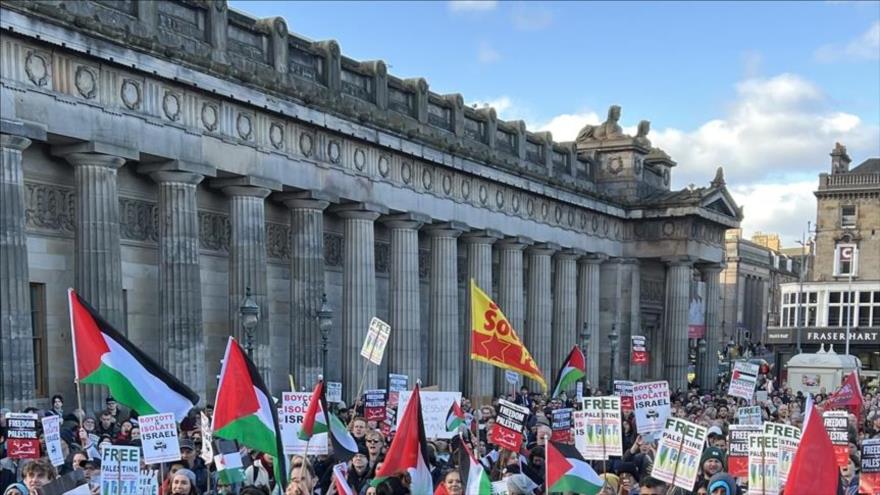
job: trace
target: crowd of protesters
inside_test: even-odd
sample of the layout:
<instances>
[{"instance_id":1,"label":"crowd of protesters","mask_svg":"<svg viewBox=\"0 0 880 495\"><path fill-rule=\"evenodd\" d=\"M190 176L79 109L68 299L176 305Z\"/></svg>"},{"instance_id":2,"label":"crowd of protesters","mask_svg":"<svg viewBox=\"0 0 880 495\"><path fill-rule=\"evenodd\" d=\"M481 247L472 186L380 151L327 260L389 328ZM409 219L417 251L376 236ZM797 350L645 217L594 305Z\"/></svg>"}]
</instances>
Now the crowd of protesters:
<instances>
[{"instance_id":1,"label":"crowd of protesters","mask_svg":"<svg viewBox=\"0 0 880 495\"><path fill-rule=\"evenodd\" d=\"M622 456L591 463L604 482L601 495L717 494L732 495L745 493L744 479L736 479L727 473L728 431L737 420L737 410L745 401L726 395L724 383L716 391L678 390L671 395L671 415L706 426L710 431L700 462L698 478L691 492L672 487L650 476L658 441L648 441L636 432L633 413L623 415ZM466 441L493 481L506 481L507 494L516 495L539 495L545 493L545 440L551 434L550 421L554 408L578 406L574 400L563 397L551 399L523 388L520 392L502 397L530 409L522 451L512 452L494 447L489 436L497 409L497 401L474 408L468 398L461 401L468 428L450 440L429 439L429 463L437 493L463 494L461 443ZM56 468L45 458L23 461L7 459L5 417L8 410L0 410L0 489L3 495L43 495L41 488L57 477L80 470L93 495L100 495L101 450L108 445L141 445L137 412L125 409L108 396L104 409L93 414L67 409L63 398L55 395L48 410L30 408L22 412L61 416L61 443L66 462ZM273 457L268 454L241 448L244 480L229 485L217 476L216 466L199 457L202 446L199 412L212 415L211 405L192 413L179 424L180 460L159 467L151 466L164 476L159 483L159 495L265 495L284 491L285 495L337 494L332 479L332 466L338 462L332 455L293 456L288 464L289 483L286 487L276 486ZM341 403L332 406L349 429L359 448L348 464L347 482L356 494L409 494L407 475L386 479L376 487L371 484L394 435L385 436L380 424L363 419L363 407L360 401L350 408ZM865 402L859 417L849 414L850 463L840 470L839 495L857 495L860 445L865 438L880 438L880 399L876 381L861 383ZM804 418L805 396L793 393L784 383L776 388L771 377L762 376L760 387L768 392L767 399L760 404L764 420L801 427ZM609 391L587 388L584 395L606 396ZM814 403L821 408L828 394L814 395Z\"/></svg>"}]
</instances>

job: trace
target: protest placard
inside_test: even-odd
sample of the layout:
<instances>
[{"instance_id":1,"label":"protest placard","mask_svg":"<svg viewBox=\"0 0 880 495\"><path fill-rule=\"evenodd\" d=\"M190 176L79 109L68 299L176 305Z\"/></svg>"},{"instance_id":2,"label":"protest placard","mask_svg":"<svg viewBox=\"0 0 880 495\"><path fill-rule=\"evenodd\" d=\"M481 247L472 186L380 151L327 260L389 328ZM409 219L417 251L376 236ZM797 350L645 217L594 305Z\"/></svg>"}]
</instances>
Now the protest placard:
<instances>
[{"instance_id":1,"label":"protest placard","mask_svg":"<svg viewBox=\"0 0 880 495\"><path fill-rule=\"evenodd\" d=\"M742 398L747 400L751 400L754 394L755 387L759 370L759 365L745 361L737 361L732 372L728 392L729 395Z\"/></svg>"},{"instance_id":2,"label":"protest placard","mask_svg":"<svg viewBox=\"0 0 880 495\"><path fill-rule=\"evenodd\" d=\"M327 433L317 433L307 442L298 438L307 411L311 400L311 392L282 392L282 406L279 412L279 419L283 449L285 454L290 455L294 454L304 455L308 443L308 454L323 455L328 453L328 440Z\"/></svg>"},{"instance_id":3,"label":"protest placard","mask_svg":"<svg viewBox=\"0 0 880 495\"><path fill-rule=\"evenodd\" d=\"M775 495L779 494L780 482L778 461L779 455L778 436L752 433L749 437L749 452L748 495Z\"/></svg>"},{"instance_id":4,"label":"protest placard","mask_svg":"<svg viewBox=\"0 0 880 495\"><path fill-rule=\"evenodd\" d=\"M622 380L614 380L614 395L621 398L621 409L623 413L634 411L634 403L633 392L634 382Z\"/></svg>"},{"instance_id":5,"label":"protest placard","mask_svg":"<svg viewBox=\"0 0 880 495\"><path fill-rule=\"evenodd\" d=\"M365 419L369 421L381 421L385 419L386 413L386 400L385 402L386 393L385 389L371 389L364 392L364 409Z\"/></svg>"},{"instance_id":6,"label":"protest placard","mask_svg":"<svg viewBox=\"0 0 880 495\"><path fill-rule=\"evenodd\" d=\"M509 493L507 485L507 480L502 480L498 481L491 482L492 495L508 495Z\"/></svg>"},{"instance_id":7,"label":"protest placard","mask_svg":"<svg viewBox=\"0 0 880 495\"><path fill-rule=\"evenodd\" d=\"M61 417L53 415L41 419L43 430L44 439L46 446L48 456L51 462L55 466L63 465L65 461L61 445L60 429Z\"/></svg>"},{"instance_id":8,"label":"protest placard","mask_svg":"<svg viewBox=\"0 0 880 495\"><path fill-rule=\"evenodd\" d=\"M837 462L840 467L845 467L849 461L849 456L848 411L827 411L823 413L823 420L825 428L832 442Z\"/></svg>"},{"instance_id":9,"label":"protest placard","mask_svg":"<svg viewBox=\"0 0 880 495\"><path fill-rule=\"evenodd\" d=\"M735 424L729 426L728 447L728 471L733 477L748 477L749 443L749 435L762 433L762 426L749 424Z\"/></svg>"},{"instance_id":10,"label":"protest placard","mask_svg":"<svg viewBox=\"0 0 880 495\"><path fill-rule=\"evenodd\" d=\"M880 494L880 438L865 439L862 441L861 458L861 472L859 476L859 488L858 493L863 494L875 495Z\"/></svg>"},{"instance_id":11,"label":"protest placard","mask_svg":"<svg viewBox=\"0 0 880 495\"><path fill-rule=\"evenodd\" d=\"M530 410L527 408L502 399L498 404L498 411L495 424L490 432L490 440L498 446L517 452L520 448L523 440L523 427L526 420L530 414Z\"/></svg>"},{"instance_id":12,"label":"protest placard","mask_svg":"<svg viewBox=\"0 0 880 495\"><path fill-rule=\"evenodd\" d=\"M519 374L513 371L509 370L505 370L505 378L507 383L513 386L517 385L519 381Z\"/></svg>"},{"instance_id":13,"label":"protest placard","mask_svg":"<svg viewBox=\"0 0 880 495\"><path fill-rule=\"evenodd\" d=\"M142 447L145 463L150 464L173 461L181 459L176 419L174 413L160 413L149 415L143 415L138 418L140 427Z\"/></svg>"},{"instance_id":14,"label":"protest placard","mask_svg":"<svg viewBox=\"0 0 880 495\"><path fill-rule=\"evenodd\" d=\"M101 495L137 495L140 476L140 449L137 447L112 445L103 447L101 454Z\"/></svg>"},{"instance_id":15,"label":"protest placard","mask_svg":"<svg viewBox=\"0 0 880 495\"><path fill-rule=\"evenodd\" d=\"M446 430L446 420L447 414L453 402L461 403L461 392L439 391L420 391L422 415L425 427L425 433L428 438L439 438L446 439L454 437L458 432L450 432ZM396 423L399 428L402 417L408 403L412 396L413 391L400 391L398 412Z\"/></svg>"},{"instance_id":16,"label":"protest placard","mask_svg":"<svg viewBox=\"0 0 880 495\"><path fill-rule=\"evenodd\" d=\"M159 495L158 470L140 470L137 492L137 495Z\"/></svg>"},{"instance_id":17,"label":"protest placard","mask_svg":"<svg viewBox=\"0 0 880 495\"><path fill-rule=\"evenodd\" d=\"M643 435L663 430L671 408L669 390L667 381L658 381L633 384L633 400L637 431Z\"/></svg>"},{"instance_id":18,"label":"protest placard","mask_svg":"<svg viewBox=\"0 0 880 495\"><path fill-rule=\"evenodd\" d=\"M745 406L739 408L737 411L737 419L739 424L750 425L761 425L763 421L762 411L760 406Z\"/></svg>"},{"instance_id":19,"label":"protest placard","mask_svg":"<svg viewBox=\"0 0 880 495\"><path fill-rule=\"evenodd\" d=\"M708 432L707 428L688 421L676 418L667 418L658 446L657 455L652 471L651 476L689 491L693 488L698 473L700 469L700 459Z\"/></svg>"},{"instance_id":20,"label":"protest placard","mask_svg":"<svg viewBox=\"0 0 880 495\"><path fill-rule=\"evenodd\" d=\"M408 376L401 374L392 374L394 373L388 375L388 407L397 407L399 403L399 392L408 390Z\"/></svg>"},{"instance_id":21,"label":"protest placard","mask_svg":"<svg viewBox=\"0 0 880 495\"><path fill-rule=\"evenodd\" d=\"M342 382L331 382L327 381L326 384L326 390L325 394L327 402L332 403L337 403L342 402Z\"/></svg>"},{"instance_id":22,"label":"protest placard","mask_svg":"<svg viewBox=\"0 0 880 495\"><path fill-rule=\"evenodd\" d=\"M576 399L579 403L583 398L583 382L579 380L576 384Z\"/></svg>"},{"instance_id":23,"label":"protest placard","mask_svg":"<svg viewBox=\"0 0 880 495\"><path fill-rule=\"evenodd\" d=\"M390 336L391 326L377 317L373 317L368 328L368 332L361 350L361 355L377 365L380 365Z\"/></svg>"},{"instance_id":24,"label":"protest placard","mask_svg":"<svg viewBox=\"0 0 880 495\"><path fill-rule=\"evenodd\" d=\"M574 413L575 446L586 460L605 460L612 456L622 456L621 405L621 398L616 396L609 396L605 397L587 397L582 400L582 410Z\"/></svg>"},{"instance_id":25,"label":"protest placard","mask_svg":"<svg viewBox=\"0 0 880 495\"><path fill-rule=\"evenodd\" d=\"M778 446L779 450L778 461L778 467L780 482L782 485L786 482L792 463L800 441L801 433L800 428L790 425L768 422L763 424L763 433L766 435L772 435L778 437Z\"/></svg>"},{"instance_id":26,"label":"protest placard","mask_svg":"<svg viewBox=\"0 0 880 495\"><path fill-rule=\"evenodd\" d=\"M210 419L203 410L200 414L200 428L202 436L202 446L199 456L208 466L213 460L214 455L213 448L213 432Z\"/></svg>"},{"instance_id":27,"label":"protest placard","mask_svg":"<svg viewBox=\"0 0 880 495\"><path fill-rule=\"evenodd\" d=\"M40 443L37 433L37 415L32 413L6 413L7 425L6 440L7 456L11 459L35 459L40 457Z\"/></svg>"},{"instance_id":28,"label":"protest placard","mask_svg":"<svg viewBox=\"0 0 880 495\"><path fill-rule=\"evenodd\" d=\"M631 338L632 344L632 364L641 364L643 365L648 363L648 352L646 348L646 337L644 336L633 335Z\"/></svg>"},{"instance_id":29,"label":"protest placard","mask_svg":"<svg viewBox=\"0 0 880 495\"><path fill-rule=\"evenodd\" d=\"M39 489L39 495L90 495L90 485L86 482L83 469L76 469L58 477L48 483L41 486Z\"/></svg>"},{"instance_id":30,"label":"protest placard","mask_svg":"<svg viewBox=\"0 0 880 495\"><path fill-rule=\"evenodd\" d=\"M551 419L551 428L552 432L551 437L552 441L569 443L571 439L572 419L572 408L560 408L552 411Z\"/></svg>"}]
</instances>

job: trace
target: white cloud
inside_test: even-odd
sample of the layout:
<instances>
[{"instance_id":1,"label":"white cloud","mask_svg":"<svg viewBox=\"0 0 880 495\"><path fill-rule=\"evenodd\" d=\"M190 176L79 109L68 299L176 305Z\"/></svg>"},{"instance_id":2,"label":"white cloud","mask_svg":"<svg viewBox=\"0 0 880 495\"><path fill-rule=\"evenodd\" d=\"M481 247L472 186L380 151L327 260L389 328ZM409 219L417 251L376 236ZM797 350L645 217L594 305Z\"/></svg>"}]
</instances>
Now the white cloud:
<instances>
[{"instance_id":1,"label":"white cloud","mask_svg":"<svg viewBox=\"0 0 880 495\"><path fill-rule=\"evenodd\" d=\"M546 10L527 10L519 9L512 13L511 17L515 28L522 31L537 31L545 29L551 26L553 22L553 17L552 13Z\"/></svg>"},{"instance_id":2,"label":"white cloud","mask_svg":"<svg viewBox=\"0 0 880 495\"><path fill-rule=\"evenodd\" d=\"M452 0L447 3L449 10L456 13L463 12L482 12L494 10L497 6L497 0Z\"/></svg>"},{"instance_id":3,"label":"white cloud","mask_svg":"<svg viewBox=\"0 0 880 495\"><path fill-rule=\"evenodd\" d=\"M555 141L574 141L578 133L585 125L590 124L595 125L603 121L596 112L587 111L587 112L571 114L562 114L554 117L547 123L537 126L539 131L550 131Z\"/></svg>"},{"instance_id":4,"label":"white cloud","mask_svg":"<svg viewBox=\"0 0 880 495\"><path fill-rule=\"evenodd\" d=\"M496 50L487 42L483 41L479 45L477 54L479 62L483 64L489 64L497 62L501 59L500 53Z\"/></svg>"},{"instance_id":5,"label":"white cloud","mask_svg":"<svg viewBox=\"0 0 880 495\"><path fill-rule=\"evenodd\" d=\"M497 114L501 116L503 112L510 110L513 106L512 99L508 96L502 96L489 100L478 100L472 103L476 108L491 107L495 109ZM505 117L501 117L502 119L506 119Z\"/></svg>"},{"instance_id":6,"label":"white cloud","mask_svg":"<svg viewBox=\"0 0 880 495\"><path fill-rule=\"evenodd\" d=\"M815 53L815 58L821 62L833 62L841 60L876 60L880 59L880 21L877 21L858 37L844 44L830 44L824 45L818 48Z\"/></svg>"},{"instance_id":7,"label":"white cloud","mask_svg":"<svg viewBox=\"0 0 880 495\"><path fill-rule=\"evenodd\" d=\"M814 179L782 183L764 183L729 185L729 189L737 204L744 207L744 219L741 225L745 238L750 238L755 232L778 233L782 236L783 247L793 246L807 226L806 221L811 220L815 225L816 199L813 194L818 184L818 177Z\"/></svg>"}]
</instances>

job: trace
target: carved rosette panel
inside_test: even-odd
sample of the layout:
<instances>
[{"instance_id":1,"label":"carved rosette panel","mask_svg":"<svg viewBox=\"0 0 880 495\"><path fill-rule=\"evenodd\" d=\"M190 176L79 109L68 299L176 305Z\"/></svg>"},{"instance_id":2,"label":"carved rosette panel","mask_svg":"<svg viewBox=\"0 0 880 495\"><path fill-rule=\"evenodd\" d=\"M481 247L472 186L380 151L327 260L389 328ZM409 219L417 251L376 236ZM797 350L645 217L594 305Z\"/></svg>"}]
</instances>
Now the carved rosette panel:
<instances>
[{"instance_id":1,"label":"carved rosette panel","mask_svg":"<svg viewBox=\"0 0 880 495\"><path fill-rule=\"evenodd\" d=\"M284 129L283 124L275 122L270 125L269 138L270 142L275 149L282 149L284 144Z\"/></svg>"},{"instance_id":2,"label":"carved rosette panel","mask_svg":"<svg viewBox=\"0 0 880 495\"><path fill-rule=\"evenodd\" d=\"M326 266L338 267L342 266L343 259L344 237L340 234L325 232L323 237L324 245L324 261Z\"/></svg>"},{"instance_id":3,"label":"carved rosette panel","mask_svg":"<svg viewBox=\"0 0 880 495\"><path fill-rule=\"evenodd\" d=\"M375 242L374 247L374 264L376 273L388 273L390 266L390 244L383 242Z\"/></svg>"},{"instance_id":4,"label":"carved rosette panel","mask_svg":"<svg viewBox=\"0 0 880 495\"><path fill-rule=\"evenodd\" d=\"M158 206L154 203L139 200L124 198L120 198L120 238L129 240L157 242L159 237Z\"/></svg>"},{"instance_id":5,"label":"carved rosette panel","mask_svg":"<svg viewBox=\"0 0 880 495\"><path fill-rule=\"evenodd\" d=\"M204 103L201 110L201 122L205 129L209 131L214 131L218 128L219 111L216 105L209 103Z\"/></svg>"},{"instance_id":6,"label":"carved rosette panel","mask_svg":"<svg viewBox=\"0 0 880 495\"><path fill-rule=\"evenodd\" d=\"M231 226L227 215L211 212L200 211L199 214L199 238L200 248L213 251L228 252L231 235Z\"/></svg>"},{"instance_id":7,"label":"carved rosette panel","mask_svg":"<svg viewBox=\"0 0 880 495\"><path fill-rule=\"evenodd\" d=\"M75 72L74 79L75 86L78 92L83 98L90 99L94 98L96 94L98 85L96 72L93 68L85 66L78 66Z\"/></svg>"},{"instance_id":8,"label":"carved rosette panel","mask_svg":"<svg viewBox=\"0 0 880 495\"><path fill-rule=\"evenodd\" d=\"M33 229L53 231L72 236L75 232L75 197L73 189L49 184L25 182L25 193L26 225L28 229Z\"/></svg>"},{"instance_id":9,"label":"carved rosette panel","mask_svg":"<svg viewBox=\"0 0 880 495\"><path fill-rule=\"evenodd\" d=\"M180 117L180 113L181 109L180 104L180 97L176 94L167 90L163 98L162 106L165 116L172 121L177 121Z\"/></svg>"},{"instance_id":10,"label":"carved rosette panel","mask_svg":"<svg viewBox=\"0 0 880 495\"><path fill-rule=\"evenodd\" d=\"M35 50L30 50L25 57L25 73L30 81L37 86L47 86L51 78L51 67L49 61L49 55Z\"/></svg>"},{"instance_id":11,"label":"carved rosette panel","mask_svg":"<svg viewBox=\"0 0 880 495\"><path fill-rule=\"evenodd\" d=\"M266 229L267 255L270 259L288 261L290 257L290 226L285 224L266 222Z\"/></svg>"},{"instance_id":12,"label":"carved rosette panel","mask_svg":"<svg viewBox=\"0 0 880 495\"><path fill-rule=\"evenodd\" d=\"M120 86L120 98L123 103L128 109L133 110L139 109L142 101L142 92L140 83L131 79L125 79Z\"/></svg>"}]
</instances>

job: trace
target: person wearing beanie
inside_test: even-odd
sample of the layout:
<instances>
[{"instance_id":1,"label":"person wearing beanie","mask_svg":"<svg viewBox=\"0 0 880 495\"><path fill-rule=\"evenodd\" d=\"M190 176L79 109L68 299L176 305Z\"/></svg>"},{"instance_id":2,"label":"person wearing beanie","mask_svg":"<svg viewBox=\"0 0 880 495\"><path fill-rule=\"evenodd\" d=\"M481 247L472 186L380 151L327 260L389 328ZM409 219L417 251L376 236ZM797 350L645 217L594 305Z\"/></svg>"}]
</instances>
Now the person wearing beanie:
<instances>
[{"instance_id":1,"label":"person wearing beanie","mask_svg":"<svg viewBox=\"0 0 880 495\"><path fill-rule=\"evenodd\" d=\"M631 494L638 493L639 485L638 486L639 478L638 469L634 463L628 462L619 462L616 471L620 481L621 488L626 493Z\"/></svg>"},{"instance_id":2,"label":"person wearing beanie","mask_svg":"<svg viewBox=\"0 0 880 495\"><path fill-rule=\"evenodd\" d=\"M614 474L610 473L605 473L598 476L605 482L599 495L618 495L618 492L620 484L620 480L618 476Z\"/></svg>"},{"instance_id":3,"label":"person wearing beanie","mask_svg":"<svg viewBox=\"0 0 880 495\"><path fill-rule=\"evenodd\" d=\"M370 477L369 450L365 445L358 443L358 451L349 462L347 481L349 485L355 493L359 493L364 486L368 483Z\"/></svg>"},{"instance_id":4,"label":"person wearing beanie","mask_svg":"<svg viewBox=\"0 0 880 495\"><path fill-rule=\"evenodd\" d=\"M26 486L22 483L12 483L4 490L3 495L29 495L29 492Z\"/></svg>"},{"instance_id":5,"label":"person wearing beanie","mask_svg":"<svg viewBox=\"0 0 880 495\"><path fill-rule=\"evenodd\" d=\"M171 495L200 495L196 486L196 476L194 472L185 468L181 468L175 472L171 480Z\"/></svg>"},{"instance_id":6,"label":"person wearing beanie","mask_svg":"<svg viewBox=\"0 0 880 495\"><path fill-rule=\"evenodd\" d=\"M711 495L736 495L739 493L737 488L736 481L732 476L725 472L718 472L709 478L708 487L708 493Z\"/></svg>"},{"instance_id":7,"label":"person wearing beanie","mask_svg":"<svg viewBox=\"0 0 880 495\"><path fill-rule=\"evenodd\" d=\"M726 456L722 450L716 447L709 447L704 450L700 460L700 473L696 481L710 479L713 475L726 470Z\"/></svg>"}]
</instances>

